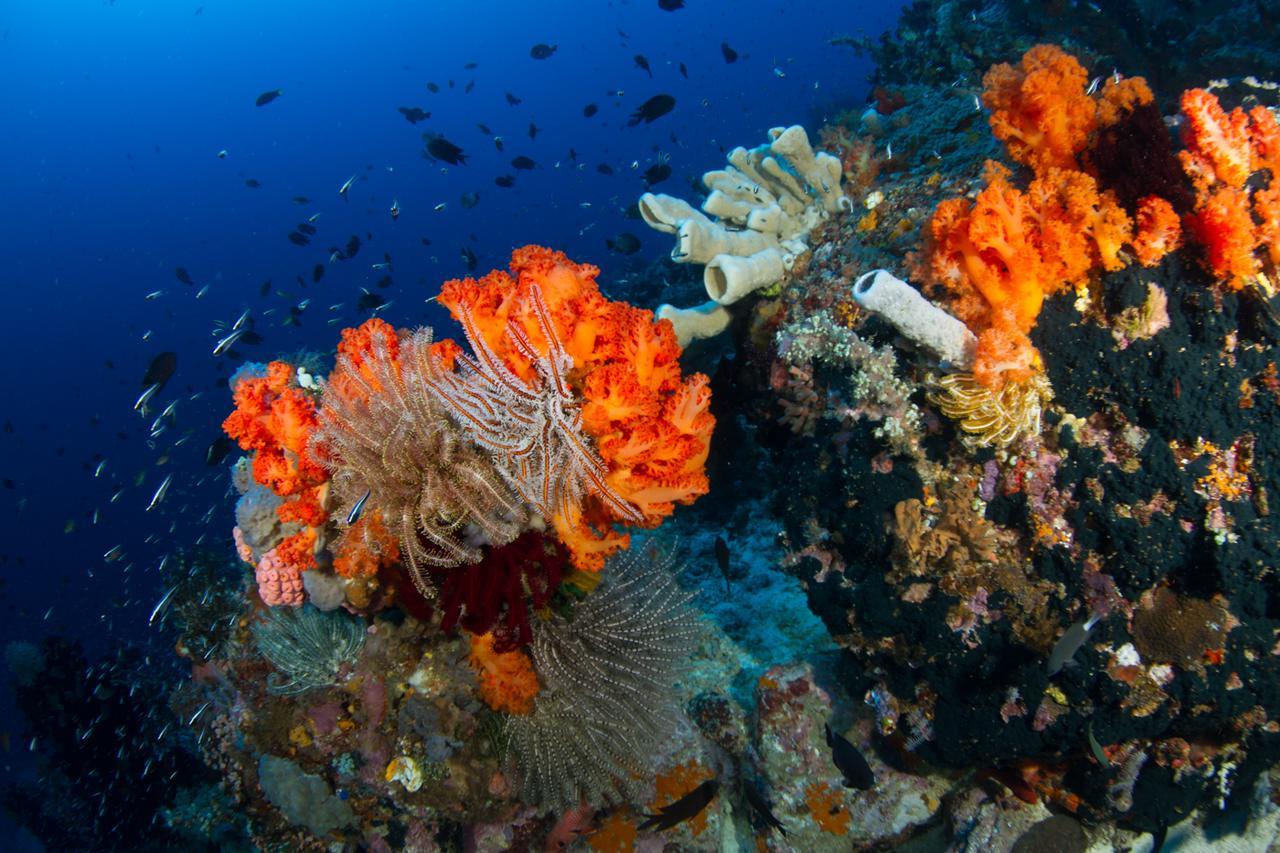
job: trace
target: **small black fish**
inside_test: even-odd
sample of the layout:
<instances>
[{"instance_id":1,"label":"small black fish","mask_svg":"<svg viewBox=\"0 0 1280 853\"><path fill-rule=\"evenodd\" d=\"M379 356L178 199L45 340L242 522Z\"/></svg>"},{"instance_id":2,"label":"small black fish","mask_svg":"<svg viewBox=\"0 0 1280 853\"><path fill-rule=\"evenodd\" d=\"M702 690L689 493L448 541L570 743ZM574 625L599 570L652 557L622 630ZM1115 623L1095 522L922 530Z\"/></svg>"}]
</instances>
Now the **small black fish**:
<instances>
[{"instance_id":1,"label":"small black fish","mask_svg":"<svg viewBox=\"0 0 1280 853\"><path fill-rule=\"evenodd\" d=\"M641 123L650 123L671 111L675 105L675 98L666 94L659 94L649 99L640 106L631 116L626 126L635 126Z\"/></svg>"},{"instance_id":2,"label":"small black fish","mask_svg":"<svg viewBox=\"0 0 1280 853\"><path fill-rule=\"evenodd\" d=\"M721 51L724 60L728 65L738 61L739 55L734 49L729 46L727 42L722 42Z\"/></svg>"},{"instance_id":3,"label":"small black fish","mask_svg":"<svg viewBox=\"0 0 1280 853\"><path fill-rule=\"evenodd\" d=\"M640 249L640 242L639 238L629 232L623 232L611 239L607 239L606 244L609 249L615 252L625 255L632 255Z\"/></svg>"},{"instance_id":4,"label":"small black fish","mask_svg":"<svg viewBox=\"0 0 1280 853\"><path fill-rule=\"evenodd\" d=\"M262 184L256 179L251 178L244 181L245 185L250 188L259 188Z\"/></svg>"},{"instance_id":5,"label":"small black fish","mask_svg":"<svg viewBox=\"0 0 1280 853\"><path fill-rule=\"evenodd\" d=\"M684 0L658 0L658 4L659 8L665 11L675 11L684 7Z\"/></svg>"},{"instance_id":6,"label":"small black fish","mask_svg":"<svg viewBox=\"0 0 1280 853\"><path fill-rule=\"evenodd\" d=\"M313 283L318 283L323 279L325 272L325 268L323 264L316 264L313 268L311 277Z\"/></svg>"},{"instance_id":7,"label":"small black fish","mask_svg":"<svg viewBox=\"0 0 1280 853\"><path fill-rule=\"evenodd\" d=\"M755 816L765 825L766 829L776 828L785 837L787 833L782 824L773 813L767 799L753 781L743 778L742 787L745 799Z\"/></svg>"},{"instance_id":8,"label":"small black fish","mask_svg":"<svg viewBox=\"0 0 1280 853\"><path fill-rule=\"evenodd\" d=\"M415 106L416 107L400 107L396 109L403 115L408 122L415 124L420 121L430 118L431 113Z\"/></svg>"},{"instance_id":9,"label":"small black fish","mask_svg":"<svg viewBox=\"0 0 1280 853\"><path fill-rule=\"evenodd\" d=\"M570 147L567 153L568 159L572 162L577 162L577 158L578 159L576 150L572 147Z\"/></svg>"},{"instance_id":10,"label":"small black fish","mask_svg":"<svg viewBox=\"0 0 1280 853\"><path fill-rule=\"evenodd\" d=\"M260 297L266 297L270 291L271 286L272 282L271 279L266 279L260 287Z\"/></svg>"},{"instance_id":11,"label":"small black fish","mask_svg":"<svg viewBox=\"0 0 1280 853\"><path fill-rule=\"evenodd\" d=\"M668 179L672 173L672 169L670 165L666 163L656 163L648 168L643 174L645 182L646 188L650 188Z\"/></svg>"},{"instance_id":12,"label":"small black fish","mask_svg":"<svg viewBox=\"0 0 1280 853\"><path fill-rule=\"evenodd\" d=\"M157 383L163 386L172 376L176 370L177 362L176 352L166 351L158 354L151 360L142 380L140 387L147 387Z\"/></svg>"},{"instance_id":13,"label":"small black fish","mask_svg":"<svg viewBox=\"0 0 1280 853\"><path fill-rule=\"evenodd\" d=\"M502 137L496 135L493 139L494 144L497 151L500 152L504 151L504 145Z\"/></svg>"},{"instance_id":14,"label":"small black fish","mask_svg":"<svg viewBox=\"0 0 1280 853\"><path fill-rule=\"evenodd\" d=\"M264 92L258 96L255 102L258 107L264 106L274 101L283 94L283 90L277 89Z\"/></svg>"},{"instance_id":15,"label":"small black fish","mask_svg":"<svg viewBox=\"0 0 1280 853\"><path fill-rule=\"evenodd\" d=\"M528 135L531 140L535 139L540 129L532 122L530 122L528 128Z\"/></svg>"},{"instance_id":16,"label":"small black fish","mask_svg":"<svg viewBox=\"0 0 1280 853\"><path fill-rule=\"evenodd\" d=\"M305 246L309 244L310 240L307 236L296 231L291 231L288 235L289 240L296 245L301 246Z\"/></svg>"},{"instance_id":17,"label":"small black fish","mask_svg":"<svg viewBox=\"0 0 1280 853\"><path fill-rule=\"evenodd\" d=\"M432 82L428 82L425 87L432 93L439 93L440 87L436 83Z\"/></svg>"},{"instance_id":18,"label":"small black fish","mask_svg":"<svg viewBox=\"0 0 1280 853\"><path fill-rule=\"evenodd\" d=\"M477 266L477 258L474 252L469 247L461 247L461 255L469 272L474 271Z\"/></svg>"},{"instance_id":19,"label":"small black fish","mask_svg":"<svg viewBox=\"0 0 1280 853\"><path fill-rule=\"evenodd\" d=\"M362 311L375 312L389 303L378 295L366 291L357 299L357 308Z\"/></svg>"},{"instance_id":20,"label":"small black fish","mask_svg":"<svg viewBox=\"0 0 1280 853\"><path fill-rule=\"evenodd\" d=\"M613 175L614 171L612 167L605 163L601 163L597 165L596 169L598 173L606 175Z\"/></svg>"},{"instance_id":21,"label":"small black fish","mask_svg":"<svg viewBox=\"0 0 1280 853\"><path fill-rule=\"evenodd\" d=\"M687 69L684 63L679 63L679 71L684 78L688 80L688 74Z\"/></svg>"},{"instance_id":22,"label":"small black fish","mask_svg":"<svg viewBox=\"0 0 1280 853\"><path fill-rule=\"evenodd\" d=\"M710 779L673 803L660 807L658 815L645 815L646 819L636 828L642 832L651 830L664 831L673 828L682 822L693 818L703 811L716 795L719 785L718 780Z\"/></svg>"},{"instance_id":23,"label":"small black fish","mask_svg":"<svg viewBox=\"0 0 1280 853\"><path fill-rule=\"evenodd\" d=\"M477 123L477 127L480 131L482 133L487 136L492 136L493 134L489 127L485 124L481 123Z\"/></svg>"},{"instance_id":24,"label":"small black fish","mask_svg":"<svg viewBox=\"0 0 1280 853\"><path fill-rule=\"evenodd\" d=\"M715 542L715 554L718 565L726 582L726 591L729 592L730 582L730 573L729 569L730 561L730 554L728 546L723 537L718 535Z\"/></svg>"},{"instance_id":25,"label":"small black fish","mask_svg":"<svg viewBox=\"0 0 1280 853\"><path fill-rule=\"evenodd\" d=\"M634 61L635 65L645 71L652 78L652 72L647 58L640 54L634 55Z\"/></svg>"},{"instance_id":26,"label":"small black fish","mask_svg":"<svg viewBox=\"0 0 1280 853\"><path fill-rule=\"evenodd\" d=\"M473 70L478 67L478 63L474 62L468 62L463 66L465 70Z\"/></svg>"},{"instance_id":27,"label":"small black fish","mask_svg":"<svg viewBox=\"0 0 1280 853\"><path fill-rule=\"evenodd\" d=\"M447 140L442 136L429 136L427 140L426 151L432 159L449 163L455 165L465 165L466 157L462 149Z\"/></svg>"},{"instance_id":28,"label":"small black fish","mask_svg":"<svg viewBox=\"0 0 1280 853\"><path fill-rule=\"evenodd\" d=\"M206 452L206 466L212 467L221 464L229 454L235 445L235 442L228 436L224 434L220 434L209 445Z\"/></svg>"},{"instance_id":29,"label":"small black fish","mask_svg":"<svg viewBox=\"0 0 1280 853\"><path fill-rule=\"evenodd\" d=\"M530 50L530 55L532 59L541 60L549 58L554 54L557 49L558 45L549 45L541 43L534 45Z\"/></svg>"},{"instance_id":30,"label":"small black fish","mask_svg":"<svg viewBox=\"0 0 1280 853\"><path fill-rule=\"evenodd\" d=\"M185 285L190 286L194 285L194 282L187 270L183 267L180 266L175 268L175 276L177 280Z\"/></svg>"},{"instance_id":31,"label":"small black fish","mask_svg":"<svg viewBox=\"0 0 1280 853\"><path fill-rule=\"evenodd\" d=\"M357 235L352 235L347 242L345 250L345 259L353 258L359 251L362 245L360 240Z\"/></svg>"},{"instance_id":32,"label":"small black fish","mask_svg":"<svg viewBox=\"0 0 1280 853\"><path fill-rule=\"evenodd\" d=\"M475 80L469 80L464 88L464 94L469 94L474 88L475 84Z\"/></svg>"},{"instance_id":33,"label":"small black fish","mask_svg":"<svg viewBox=\"0 0 1280 853\"><path fill-rule=\"evenodd\" d=\"M583 109L583 116L587 118L593 117L598 111L598 106L594 103L586 105Z\"/></svg>"},{"instance_id":34,"label":"small black fish","mask_svg":"<svg viewBox=\"0 0 1280 853\"><path fill-rule=\"evenodd\" d=\"M515 177L511 175L502 175L496 177L494 180L495 185L504 188L510 188L514 186L515 181Z\"/></svg>"},{"instance_id":35,"label":"small black fish","mask_svg":"<svg viewBox=\"0 0 1280 853\"><path fill-rule=\"evenodd\" d=\"M825 727L827 745L831 748L833 762L843 775L845 787L867 790L875 785L874 774L865 758L859 750L843 736L833 731L827 723Z\"/></svg>"},{"instance_id":36,"label":"small black fish","mask_svg":"<svg viewBox=\"0 0 1280 853\"><path fill-rule=\"evenodd\" d=\"M393 278L389 275L385 275L375 282L375 286L380 289L388 289L393 283Z\"/></svg>"},{"instance_id":37,"label":"small black fish","mask_svg":"<svg viewBox=\"0 0 1280 853\"><path fill-rule=\"evenodd\" d=\"M316 233L316 229L313 225L303 222L305 223L300 223L296 226L296 230L307 235L313 235Z\"/></svg>"},{"instance_id":38,"label":"small black fish","mask_svg":"<svg viewBox=\"0 0 1280 853\"><path fill-rule=\"evenodd\" d=\"M515 158L511 161L512 167L519 170L530 170L536 168L537 165L535 161L528 157L522 155Z\"/></svg>"},{"instance_id":39,"label":"small black fish","mask_svg":"<svg viewBox=\"0 0 1280 853\"><path fill-rule=\"evenodd\" d=\"M460 198L460 204L465 209L470 209L476 207L480 198L479 192L469 192L467 193L463 193Z\"/></svg>"},{"instance_id":40,"label":"small black fish","mask_svg":"<svg viewBox=\"0 0 1280 853\"><path fill-rule=\"evenodd\" d=\"M511 93L505 93L505 98L507 102L510 106L514 106L519 105L523 100Z\"/></svg>"},{"instance_id":41,"label":"small black fish","mask_svg":"<svg viewBox=\"0 0 1280 853\"><path fill-rule=\"evenodd\" d=\"M304 196L296 196L292 198L292 202L296 205L304 205L309 203L309 199Z\"/></svg>"}]
</instances>

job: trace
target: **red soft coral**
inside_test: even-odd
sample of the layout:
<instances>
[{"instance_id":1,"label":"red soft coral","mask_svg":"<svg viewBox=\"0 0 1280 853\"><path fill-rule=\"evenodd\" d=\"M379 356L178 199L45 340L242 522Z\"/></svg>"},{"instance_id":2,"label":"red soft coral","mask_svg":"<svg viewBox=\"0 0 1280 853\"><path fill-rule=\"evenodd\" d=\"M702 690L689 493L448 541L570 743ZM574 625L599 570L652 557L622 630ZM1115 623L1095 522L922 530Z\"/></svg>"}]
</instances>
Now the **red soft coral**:
<instances>
[{"instance_id":1,"label":"red soft coral","mask_svg":"<svg viewBox=\"0 0 1280 853\"><path fill-rule=\"evenodd\" d=\"M1077 169L1076 155L1086 147L1090 134L1097 126L1097 105L1087 93L1088 74L1076 59L1054 45L1035 45L1025 53L1017 67L1006 64L994 65L984 77L983 103L991 112L990 124L994 135L1005 143L1011 157L1039 172L1050 167Z\"/></svg>"},{"instance_id":2,"label":"red soft coral","mask_svg":"<svg viewBox=\"0 0 1280 853\"><path fill-rule=\"evenodd\" d=\"M378 510L373 510L366 513L344 531L335 549L333 565L335 573L345 578L371 577L377 574L380 568L392 565L400 560L400 550L396 539L386 527Z\"/></svg>"}]
</instances>

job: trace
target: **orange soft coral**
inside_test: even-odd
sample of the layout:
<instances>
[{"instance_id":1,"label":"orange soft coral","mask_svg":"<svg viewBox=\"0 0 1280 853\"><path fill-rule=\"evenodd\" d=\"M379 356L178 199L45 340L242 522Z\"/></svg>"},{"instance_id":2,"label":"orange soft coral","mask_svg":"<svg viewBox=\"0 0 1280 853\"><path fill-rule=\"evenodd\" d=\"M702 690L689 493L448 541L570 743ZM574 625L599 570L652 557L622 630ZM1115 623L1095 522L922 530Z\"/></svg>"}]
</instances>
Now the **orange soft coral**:
<instances>
[{"instance_id":1,"label":"orange soft coral","mask_svg":"<svg viewBox=\"0 0 1280 853\"><path fill-rule=\"evenodd\" d=\"M1217 181L1237 190L1242 187L1253 169L1249 129L1249 116L1238 107L1228 115L1222 108L1216 96L1204 89L1190 89L1183 93L1181 104L1184 120L1183 139L1186 149L1179 155L1185 170L1195 184L1198 193L1204 193Z\"/></svg>"},{"instance_id":2,"label":"orange soft coral","mask_svg":"<svg viewBox=\"0 0 1280 853\"><path fill-rule=\"evenodd\" d=\"M1182 99L1185 150L1180 155L1184 169L1195 185L1198 197L1195 212L1187 219L1189 233L1205 250L1205 261L1211 272L1237 289L1260 279L1263 274L1275 275L1280 258L1280 193L1276 188L1280 178L1280 127L1273 112L1259 105L1247 113L1238 107L1227 114L1214 94L1197 88L1185 92ZM1252 174L1268 172L1267 184L1249 180Z\"/></svg>"},{"instance_id":3,"label":"orange soft coral","mask_svg":"<svg viewBox=\"0 0 1280 853\"><path fill-rule=\"evenodd\" d=\"M568 380L573 395L581 402L581 425L607 468L605 488L640 513L627 519L608 501L592 495L579 506L561 506L551 520L562 541L570 548L577 569L600 570L608 554L626 545L627 537L610 528L619 519L654 527L673 510L674 503L688 503L708 490L704 467L714 420L708 412L709 398L706 376L682 377L678 362L680 350L669 321L655 322L652 312L603 298L596 283L598 268L569 260L564 254L535 245L513 251L510 273L496 270L482 278L447 281L438 300L473 331L508 370L530 384L540 381L529 353L523 351L511 330L518 332L536 357L545 357L551 349L535 307L541 303L553 328L559 349L573 361Z\"/></svg>"},{"instance_id":4,"label":"orange soft coral","mask_svg":"<svg viewBox=\"0 0 1280 853\"><path fill-rule=\"evenodd\" d=\"M993 66L984 77L983 103L991 112L990 122L994 136L1006 143L1010 156L1039 172L1050 167L1077 169L1076 155L1083 150L1097 124L1097 105L1087 93L1088 74L1075 58L1053 45L1037 45L1027 51L1016 68L1006 63Z\"/></svg>"},{"instance_id":5,"label":"orange soft coral","mask_svg":"<svg viewBox=\"0 0 1280 853\"><path fill-rule=\"evenodd\" d=\"M309 527L281 541L275 550L275 558L280 564L302 571L316 567L315 551L318 535L318 528Z\"/></svg>"},{"instance_id":6,"label":"orange soft coral","mask_svg":"<svg viewBox=\"0 0 1280 853\"><path fill-rule=\"evenodd\" d=\"M1257 274L1258 266L1253 254L1256 244L1253 221L1250 214L1248 195L1242 190L1224 186L1204 196L1198 203L1196 211L1187 218L1188 229L1196 241L1204 248L1206 263L1215 276L1229 280L1236 289Z\"/></svg>"},{"instance_id":7,"label":"orange soft coral","mask_svg":"<svg viewBox=\"0 0 1280 853\"><path fill-rule=\"evenodd\" d=\"M1136 257L1143 266L1154 267L1168 254L1178 249L1182 243L1181 223L1171 204L1160 196L1147 196L1139 200L1137 212L1137 228L1133 240L1133 246Z\"/></svg>"},{"instance_id":8,"label":"orange soft coral","mask_svg":"<svg viewBox=\"0 0 1280 853\"><path fill-rule=\"evenodd\" d=\"M335 573L347 578L375 576L380 568L392 565L400 560L400 552L396 538L387 528L377 510L372 510L364 514L344 532L335 550L333 565Z\"/></svg>"},{"instance_id":9,"label":"orange soft coral","mask_svg":"<svg viewBox=\"0 0 1280 853\"><path fill-rule=\"evenodd\" d=\"M343 328L337 349L339 363L343 366L332 373L328 381L336 392L351 400L365 399L370 391L377 393L381 388L371 365L376 361L375 352L386 352L387 360L393 364L398 364L400 344L399 337L394 327L382 319L374 317L354 328Z\"/></svg>"},{"instance_id":10,"label":"orange soft coral","mask_svg":"<svg viewBox=\"0 0 1280 853\"><path fill-rule=\"evenodd\" d=\"M529 656L520 650L501 652L495 650L493 633L472 636L469 662L476 671L480 682L480 697L494 710L511 714L524 715L531 713L539 687Z\"/></svg>"}]
</instances>

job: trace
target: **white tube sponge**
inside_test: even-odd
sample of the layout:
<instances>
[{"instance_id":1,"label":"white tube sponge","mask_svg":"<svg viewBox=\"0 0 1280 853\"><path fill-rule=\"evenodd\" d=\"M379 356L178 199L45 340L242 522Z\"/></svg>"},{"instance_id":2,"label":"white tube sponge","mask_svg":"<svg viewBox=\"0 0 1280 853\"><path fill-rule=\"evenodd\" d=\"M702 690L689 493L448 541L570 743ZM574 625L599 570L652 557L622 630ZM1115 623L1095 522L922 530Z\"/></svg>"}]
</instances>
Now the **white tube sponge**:
<instances>
[{"instance_id":1,"label":"white tube sponge","mask_svg":"<svg viewBox=\"0 0 1280 853\"><path fill-rule=\"evenodd\" d=\"M677 232L677 240L670 257L677 262L705 264L717 256L724 254L747 256L779 244L774 235L748 230L730 231L720 224L704 219L687 219L682 222Z\"/></svg>"},{"instance_id":2,"label":"white tube sponge","mask_svg":"<svg viewBox=\"0 0 1280 853\"><path fill-rule=\"evenodd\" d=\"M729 311L715 301L709 301L701 305L691 308L683 309L667 304L660 305L655 313L657 320L667 319L672 323L677 340L683 350L694 340L709 338L719 334L727 328L731 318Z\"/></svg>"},{"instance_id":3,"label":"white tube sponge","mask_svg":"<svg viewBox=\"0 0 1280 853\"><path fill-rule=\"evenodd\" d=\"M692 219L708 221L706 216L681 199L663 194L644 193L638 203L638 208L643 221L652 228L664 233L676 233L682 222Z\"/></svg>"},{"instance_id":4,"label":"white tube sponge","mask_svg":"<svg viewBox=\"0 0 1280 853\"><path fill-rule=\"evenodd\" d=\"M782 281L794 258L784 254L777 248L767 248L745 257L727 254L716 255L704 268L704 283L708 296L720 305L730 305L756 290Z\"/></svg>"},{"instance_id":5,"label":"white tube sponge","mask_svg":"<svg viewBox=\"0 0 1280 853\"><path fill-rule=\"evenodd\" d=\"M776 157L781 157L807 185L809 189L821 199L824 209L829 213L851 209L851 201L841 192L839 179L841 172L838 159L828 156L820 160L811 147L807 134L802 126L794 125L778 133L771 131L773 138L770 148ZM836 166L833 174L832 162ZM771 165L766 161L766 168Z\"/></svg>"},{"instance_id":6,"label":"white tube sponge","mask_svg":"<svg viewBox=\"0 0 1280 853\"><path fill-rule=\"evenodd\" d=\"M960 321L929 301L908 283L880 268L864 274L855 281L852 290L853 299L865 309L880 314L908 339L929 349L956 370L969 370L973 364L977 340L974 334Z\"/></svg>"}]
</instances>

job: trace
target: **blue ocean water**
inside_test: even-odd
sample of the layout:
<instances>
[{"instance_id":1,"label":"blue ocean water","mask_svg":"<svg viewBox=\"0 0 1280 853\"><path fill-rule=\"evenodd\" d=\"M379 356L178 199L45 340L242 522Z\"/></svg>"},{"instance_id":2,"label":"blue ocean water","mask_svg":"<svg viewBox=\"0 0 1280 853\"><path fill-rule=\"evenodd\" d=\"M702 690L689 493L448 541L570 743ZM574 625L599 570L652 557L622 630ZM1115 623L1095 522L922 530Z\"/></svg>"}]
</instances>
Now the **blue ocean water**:
<instances>
[{"instance_id":1,"label":"blue ocean water","mask_svg":"<svg viewBox=\"0 0 1280 853\"><path fill-rule=\"evenodd\" d=\"M174 549L228 535L231 510L224 469L205 466L205 455L230 404L224 381L237 362L212 356L217 322L227 327L248 307L263 341L238 353L259 361L303 348L330 352L339 329L367 317L355 307L363 287L390 302L381 313L398 327L444 321L427 301L443 280L468 273L463 249L474 253L477 273L505 265L511 247L537 242L603 267L603 285L669 251L669 240L623 215L644 189L642 173L668 155L674 174L659 188L678 195L736 144L755 144L770 127L799 123L814 128L843 108L861 108L871 65L827 40L839 34L874 35L893 24L900 3L699 2L668 13L655 2L242 2L227 0L12 0L0 6L0 157L5 179L1 394L3 405L0 572L4 613L0 644L57 632L80 638L94 655L117 639L146 644L148 615L162 592L157 566ZM143 417L133 410L149 361L164 350L177 353L177 371ZM464 150L463 166L423 159L423 133L440 134ZM675 97L675 109L650 124L627 126L629 114L658 93ZM615 253L605 243L626 231L640 239L635 255ZM317 232L306 247L289 242L288 233L313 217ZM152 438L154 416L176 400L172 421ZM330 261L354 234L362 244L356 258ZM154 493L169 474L169 493L148 512ZM529 55L539 42L556 48L545 60ZM521 155L536 162L534 169L516 170L510 162ZM1 729L16 728L6 695ZM299 326L282 323L306 299ZM279 98L256 107L259 94L279 89ZM431 113L413 124L397 109ZM501 175L516 176L510 189L494 185ZM337 190L355 176L345 200Z\"/></svg>"}]
</instances>

